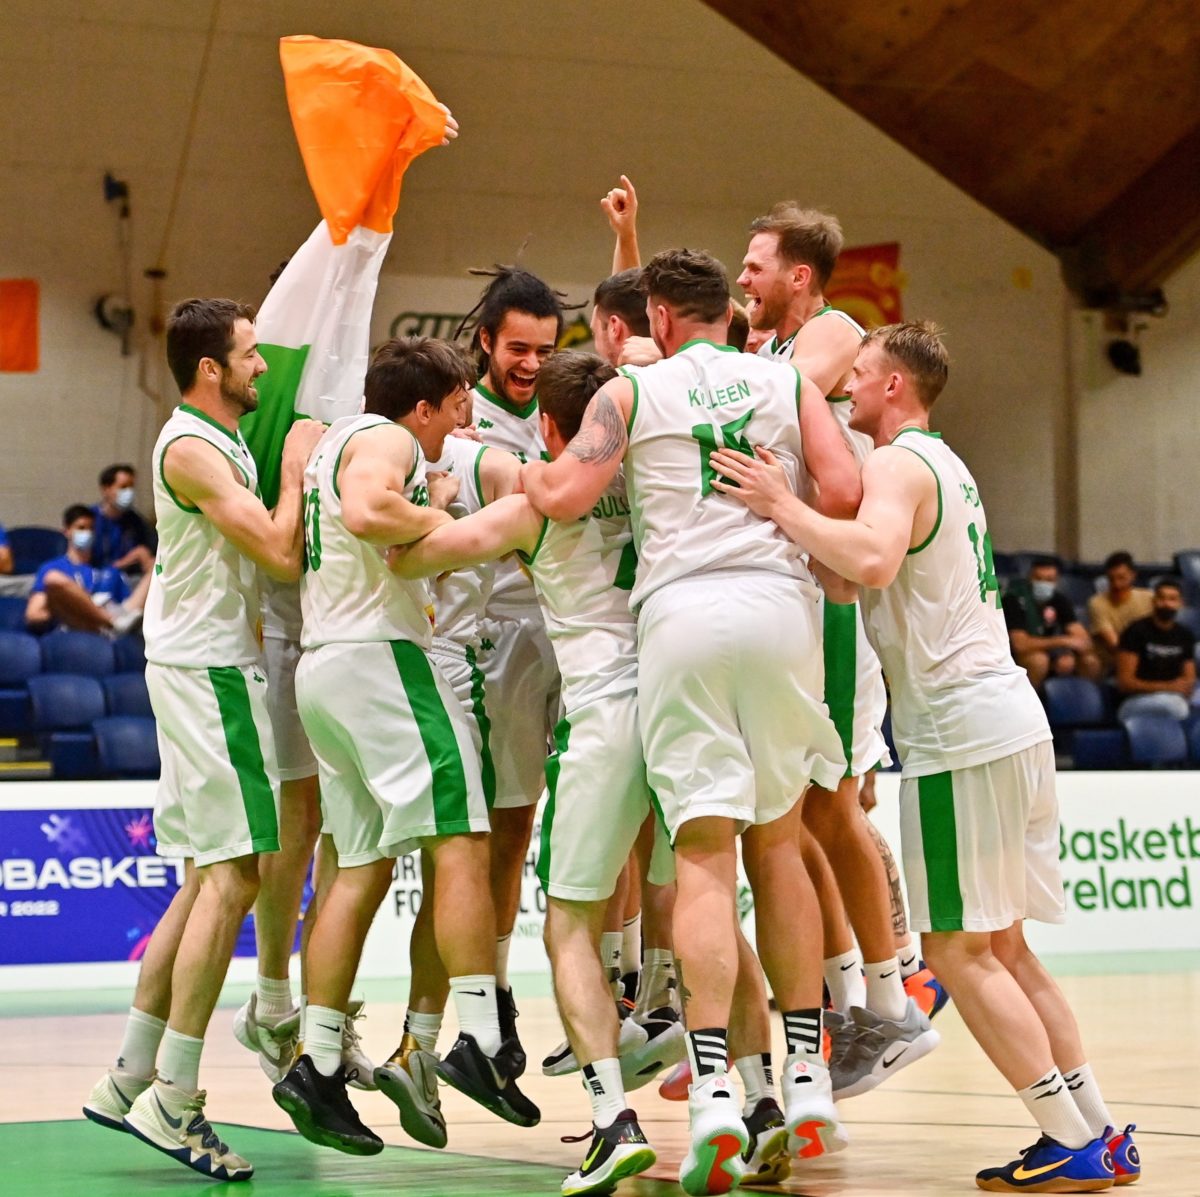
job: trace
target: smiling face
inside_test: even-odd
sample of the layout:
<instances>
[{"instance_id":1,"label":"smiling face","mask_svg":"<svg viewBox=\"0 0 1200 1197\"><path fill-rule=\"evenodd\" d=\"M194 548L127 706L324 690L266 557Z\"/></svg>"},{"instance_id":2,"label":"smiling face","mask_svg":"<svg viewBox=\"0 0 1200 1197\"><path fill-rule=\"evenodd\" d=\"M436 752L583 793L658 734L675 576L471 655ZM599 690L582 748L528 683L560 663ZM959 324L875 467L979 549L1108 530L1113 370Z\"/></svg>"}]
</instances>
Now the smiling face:
<instances>
[{"instance_id":1,"label":"smiling face","mask_svg":"<svg viewBox=\"0 0 1200 1197\"><path fill-rule=\"evenodd\" d=\"M778 256L779 239L777 233L761 232L753 235L743 262L743 269L736 282L746 293L746 310L752 330L774 330L784 322L794 298L806 288L811 272L810 267L790 265Z\"/></svg>"},{"instance_id":2,"label":"smiling face","mask_svg":"<svg viewBox=\"0 0 1200 1197\"><path fill-rule=\"evenodd\" d=\"M480 329L480 345L489 358L487 374L488 385L498 395L518 408L526 405L535 397L538 373L542 363L555 351L558 323L554 316L537 317L527 312L511 309L505 313L493 339L486 327Z\"/></svg>"},{"instance_id":3,"label":"smiling face","mask_svg":"<svg viewBox=\"0 0 1200 1197\"><path fill-rule=\"evenodd\" d=\"M468 392L463 388L459 388L445 397L438 409L423 401L417 406L418 427L413 429L422 450L430 461L436 461L443 455L445 438L462 424L468 401Z\"/></svg>"},{"instance_id":4,"label":"smiling face","mask_svg":"<svg viewBox=\"0 0 1200 1197\"><path fill-rule=\"evenodd\" d=\"M851 429L874 436L879 427L884 414L888 397L894 393L896 380L898 376L894 363L886 352L875 343L868 343L859 350L845 389L853 401L849 423Z\"/></svg>"},{"instance_id":5,"label":"smiling face","mask_svg":"<svg viewBox=\"0 0 1200 1197\"><path fill-rule=\"evenodd\" d=\"M256 410L258 406L258 395L254 383L267 369L267 364L259 353L254 324L246 319L238 319L234 325L232 345L227 354L227 363L221 367L219 386L222 398L237 407L240 414Z\"/></svg>"}]
</instances>

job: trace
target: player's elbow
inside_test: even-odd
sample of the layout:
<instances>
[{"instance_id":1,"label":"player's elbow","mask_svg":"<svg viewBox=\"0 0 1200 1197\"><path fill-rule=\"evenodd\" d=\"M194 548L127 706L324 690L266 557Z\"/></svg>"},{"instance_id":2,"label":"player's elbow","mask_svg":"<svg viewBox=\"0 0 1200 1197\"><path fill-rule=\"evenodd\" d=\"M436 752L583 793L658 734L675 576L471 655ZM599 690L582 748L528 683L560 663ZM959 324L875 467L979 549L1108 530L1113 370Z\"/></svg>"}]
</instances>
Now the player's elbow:
<instances>
[{"instance_id":1,"label":"player's elbow","mask_svg":"<svg viewBox=\"0 0 1200 1197\"><path fill-rule=\"evenodd\" d=\"M826 514L833 518L852 519L857 513L863 494L861 479L857 472L840 474L822 484L820 490Z\"/></svg>"},{"instance_id":2,"label":"player's elbow","mask_svg":"<svg viewBox=\"0 0 1200 1197\"><path fill-rule=\"evenodd\" d=\"M260 562L260 568L275 581L283 583L295 583L299 581L302 572L301 563L301 552L294 555L286 555Z\"/></svg>"},{"instance_id":3,"label":"player's elbow","mask_svg":"<svg viewBox=\"0 0 1200 1197\"><path fill-rule=\"evenodd\" d=\"M871 589L883 589L893 582L898 572L899 565L884 554L878 553L871 553L862 563L858 579L860 584Z\"/></svg>"},{"instance_id":4,"label":"player's elbow","mask_svg":"<svg viewBox=\"0 0 1200 1197\"><path fill-rule=\"evenodd\" d=\"M586 496L582 497L568 493L557 493L549 492L542 496L542 501L535 504L545 516L554 521L568 521L580 518L589 512L593 504L586 500Z\"/></svg>"}]
</instances>

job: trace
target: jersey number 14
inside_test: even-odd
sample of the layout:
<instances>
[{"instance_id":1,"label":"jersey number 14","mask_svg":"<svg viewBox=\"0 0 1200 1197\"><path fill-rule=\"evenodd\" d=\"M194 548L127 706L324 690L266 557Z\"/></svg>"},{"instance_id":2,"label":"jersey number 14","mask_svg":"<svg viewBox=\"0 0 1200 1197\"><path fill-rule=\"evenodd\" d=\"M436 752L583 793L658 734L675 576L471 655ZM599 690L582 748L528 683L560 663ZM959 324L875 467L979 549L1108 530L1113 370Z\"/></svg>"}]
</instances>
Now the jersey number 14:
<instances>
[{"instance_id":1,"label":"jersey number 14","mask_svg":"<svg viewBox=\"0 0 1200 1197\"><path fill-rule=\"evenodd\" d=\"M992 544L989 531L985 529L981 536L974 522L968 524L968 533L975 557L981 602L987 603L989 592L995 592L995 607L1001 607L1000 588L998 579L995 572Z\"/></svg>"},{"instance_id":2,"label":"jersey number 14","mask_svg":"<svg viewBox=\"0 0 1200 1197\"><path fill-rule=\"evenodd\" d=\"M703 498L712 492L712 482L721 475L711 466L710 455L720 448L732 449L753 457L753 447L741 433L754 416L756 410L752 409L739 418L719 426L709 423L696 424L690 433L699 443L701 466L700 494ZM716 444L718 427L722 437L722 445Z\"/></svg>"}]
</instances>

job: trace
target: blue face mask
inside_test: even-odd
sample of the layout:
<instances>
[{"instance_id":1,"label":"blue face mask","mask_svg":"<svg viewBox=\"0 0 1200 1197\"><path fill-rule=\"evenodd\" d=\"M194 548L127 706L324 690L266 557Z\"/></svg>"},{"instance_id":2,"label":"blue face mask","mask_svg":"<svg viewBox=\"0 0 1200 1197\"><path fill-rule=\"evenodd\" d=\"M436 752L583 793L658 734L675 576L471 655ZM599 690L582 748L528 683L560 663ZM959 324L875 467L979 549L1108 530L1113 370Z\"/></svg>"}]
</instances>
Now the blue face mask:
<instances>
[{"instance_id":1,"label":"blue face mask","mask_svg":"<svg viewBox=\"0 0 1200 1197\"><path fill-rule=\"evenodd\" d=\"M94 532L90 529L73 529L70 535L71 544L79 551L86 551L91 548L94 540Z\"/></svg>"},{"instance_id":2,"label":"blue face mask","mask_svg":"<svg viewBox=\"0 0 1200 1197\"><path fill-rule=\"evenodd\" d=\"M135 489L131 486L120 488L116 493L114 501L117 506L123 510L130 509L133 505L135 497Z\"/></svg>"}]
</instances>

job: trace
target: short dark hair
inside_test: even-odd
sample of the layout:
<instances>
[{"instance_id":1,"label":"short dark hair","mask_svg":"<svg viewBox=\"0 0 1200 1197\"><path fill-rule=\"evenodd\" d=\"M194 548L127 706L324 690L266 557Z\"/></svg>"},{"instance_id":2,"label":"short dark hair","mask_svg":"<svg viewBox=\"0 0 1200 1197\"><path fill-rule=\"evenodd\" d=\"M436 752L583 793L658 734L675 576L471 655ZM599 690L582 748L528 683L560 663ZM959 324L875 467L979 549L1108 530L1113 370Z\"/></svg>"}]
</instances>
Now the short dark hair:
<instances>
[{"instance_id":1,"label":"short dark hair","mask_svg":"<svg viewBox=\"0 0 1200 1197\"><path fill-rule=\"evenodd\" d=\"M136 477L136 471L133 465L126 463L118 463L104 467L99 476L99 487L106 488L114 484L119 474L126 473Z\"/></svg>"},{"instance_id":2,"label":"short dark hair","mask_svg":"<svg viewBox=\"0 0 1200 1197\"><path fill-rule=\"evenodd\" d=\"M1127 551L1121 550L1110 553L1103 563L1103 571L1106 573L1117 567L1124 566L1132 570L1137 570L1132 555Z\"/></svg>"},{"instance_id":3,"label":"short dark hair","mask_svg":"<svg viewBox=\"0 0 1200 1197\"><path fill-rule=\"evenodd\" d=\"M767 214L752 221L750 228L751 235L765 232L775 234L778 240L777 256L791 265L807 265L811 268L818 287L824 288L833 272L844 241L840 224L835 216L812 209L803 208L795 201L784 201L775 205Z\"/></svg>"},{"instance_id":4,"label":"short dark hair","mask_svg":"<svg viewBox=\"0 0 1200 1197\"><path fill-rule=\"evenodd\" d=\"M750 329L749 319L745 308L734 300L732 307L732 313L729 325L727 343L740 351L745 351Z\"/></svg>"},{"instance_id":5,"label":"short dark hair","mask_svg":"<svg viewBox=\"0 0 1200 1197\"><path fill-rule=\"evenodd\" d=\"M877 345L898 364L907 371L913 382L919 399L924 408L929 410L948 380L949 358L943 342L941 329L932 321L909 321L879 327L868 332L861 343L860 350L871 344Z\"/></svg>"},{"instance_id":6,"label":"short dark hair","mask_svg":"<svg viewBox=\"0 0 1200 1197\"><path fill-rule=\"evenodd\" d=\"M1060 568L1059 562L1055 557L1048 554L1041 554L1031 557L1029 569L1032 570L1038 568L1054 568L1057 572Z\"/></svg>"},{"instance_id":7,"label":"short dark hair","mask_svg":"<svg viewBox=\"0 0 1200 1197\"><path fill-rule=\"evenodd\" d=\"M475 307L460 326L459 333L473 326L471 347L476 356L480 375L488 369L489 356L482 348L480 331L486 329L493 343L507 313L514 310L527 313L536 318L554 317L556 321L555 343L562 334L564 320L561 297L541 278L519 267L498 265L490 270L472 270L474 274L489 276L490 280Z\"/></svg>"},{"instance_id":8,"label":"short dark hair","mask_svg":"<svg viewBox=\"0 0 1200 1197\"><path fill-rule=\"evenodd\" d=\"M641 268L632 268L617 273L602 281L595 289L593 300L594 306L605 313L618 316L629 328L633 335L646 337L650 336L650 326L646 311L646 296L641 285Z\"/></svg>"},{"instance_id":9,"label":"short dark hair","mask_svg":"<svg viewBox=\"0 0 1200 1197\"><path fill-rule=\"evenodd\" d=\"M597 354L581 351L560 351L551 357L542 365L538 377L538 395L539 407L553 422L564 440L570 441L579 430L586 407L593 396L606 383L618 375L616 369Z\"/></svg>"},{"instance_id":10,"label":"short dark hair","mask_svg":"<svg viewBox=\"0 0 1200 1197\"><path fill-rule=\"evenodd\" d=\"M458 390L471 388L477 379L473 365L463 350L449 342L429 337L407 336L387 341L377 350L367 371L364 388L366 413L382 415L393 422L411 413L422 400L438 410L446 398Z\"/></svg>"},{"instance_id":11,"label":"short dark hair","mask_svg":"<svg viewBox=\"0 0 1200 1197\"><path fill-rule=\"evenodd\" d=\"M169 367L181 394L186 394L193 386L200 361L206 357L215 360L223 367L228 366L228 355L233 346L234 330L237 320L244 319L253 322L257 316L254 306L223 298L191 298L178 303L168 316L166 328L166 354Z\"/></svg>"},{"instance_id":12,"label":"short dark hair","mask_svg":"<svg viewBox=\"0 0 1200 1197\"><path fill-rule=\"evenodd\" d=\"M691 318L708 323L717 323L728 314L730 297L728 276L722 263L706 252L680 248L663 251L655 255L643 269L642 291L652 302L661 301L685 318Z\"/></svg>"},{"instance_id":13,"label":"short dark hair","mask_svg":"<svg viewBox=\"0 0 1200 1197\"><path fill-rule=\"evenodd\" d=\"M95 515L91 507L78 503L74 503L67 506L64 510L62 520L62 527L68 527L81 518L86 518L94 523Z\"/></svg>"},{"instance_id":14,"label":"short dark hair","mask_svg":"<svg viewBox=\"0 0 1200 1197\"><path fill-rule=\"evenodd\" d=\"M1182 596L1183 592L1183 584L1181 578L1170 575L1160 577L1155 581L1154 588L1154 594L1157 595L1162 589L1173 589Z\"/></svg>"}]
</instances>

